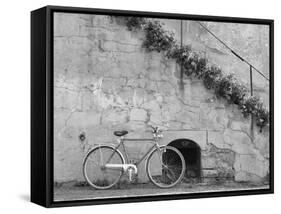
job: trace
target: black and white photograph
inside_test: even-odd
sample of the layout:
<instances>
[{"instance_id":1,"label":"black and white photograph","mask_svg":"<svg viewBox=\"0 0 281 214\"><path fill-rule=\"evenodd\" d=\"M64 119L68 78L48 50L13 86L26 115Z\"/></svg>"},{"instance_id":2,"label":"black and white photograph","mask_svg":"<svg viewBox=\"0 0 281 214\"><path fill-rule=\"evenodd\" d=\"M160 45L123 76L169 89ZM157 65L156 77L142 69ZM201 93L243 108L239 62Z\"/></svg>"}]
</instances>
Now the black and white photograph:
<instances>
[{"instance_id":1,"label":"black and white photograph","mask_svg":"<svg viewBox=\"0 0 281 214\"><path fill-rule=\"evenodd\" d=\"M148 16L114 15L97 13L53 12L53 185L53 202L156 196L208 193L262 190L269 190L271 185L270 120L270 25L264 24L198 20L173 18L160 18Z\"/></svg>"},{"instance_id":2,"label":"black and white photograph","mask_svg":"<svg viewBox=\"0 0 281 214\"><path fill-rule=\"evenodd\" d=\"M2 1L1 22L1 151L0 159L1 169L1 204L0 213L57 214L178 214L182 213L201 214L256 214L279 213L281 198L281 153L281 112L281 100L279 95L281 78L281 17L279 1L211 0L136 1L128 0L81 0L77 1L61 0Z\"/></svg>"}]
</instances>

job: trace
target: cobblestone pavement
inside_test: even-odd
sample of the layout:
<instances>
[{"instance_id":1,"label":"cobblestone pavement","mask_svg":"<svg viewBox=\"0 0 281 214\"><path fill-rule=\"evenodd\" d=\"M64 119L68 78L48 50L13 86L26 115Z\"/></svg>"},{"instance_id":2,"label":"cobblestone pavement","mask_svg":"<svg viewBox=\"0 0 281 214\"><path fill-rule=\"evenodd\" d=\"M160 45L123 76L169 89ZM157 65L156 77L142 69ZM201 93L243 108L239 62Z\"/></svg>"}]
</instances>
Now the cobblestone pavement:
<instances>
[{"instance_id":1,"label":"cobblestone pavement","mask_svg":"<svg viewBox=\"0 0 281 214\"><path fill-rule=\"evenodd\" d=\"M208 184L204 183L196 184L188 184L184 183L170 189L161 189L151 184L136 184L122 185L118 188L106 190L97 190L88 186L76 186L64 185L59 187L55 187L54 192L54 201L60 201L79 200L92 199L124 197L136 196L159 195L191 193L204 192L209 192L232 191L246 190L259 189L268 189L270 185L259 185L247 183L243 183L227 182L229 183L215 184Z\"/></svg>"}]
</instances>

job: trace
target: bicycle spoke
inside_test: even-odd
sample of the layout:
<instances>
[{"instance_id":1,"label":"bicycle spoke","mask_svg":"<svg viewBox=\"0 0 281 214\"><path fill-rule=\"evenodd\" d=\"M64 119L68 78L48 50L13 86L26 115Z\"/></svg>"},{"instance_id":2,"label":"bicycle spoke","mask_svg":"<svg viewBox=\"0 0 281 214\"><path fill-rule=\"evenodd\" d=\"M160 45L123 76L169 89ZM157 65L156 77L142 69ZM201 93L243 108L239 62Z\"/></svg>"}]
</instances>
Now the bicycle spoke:
<instances>
[{"instance_id":1,"label":"bicycle spoke","mask_svg":"<svg viewBox=\"0 0 281 214\"><path fill-rule=\"evenodd\" d=\"M174 172L172 172L174 171L168 168L167 169L170 173L170 175L171 173L173 177L176 181L176 176Z\"/></svg>"},{"instance_id":2,"label":"bicycle spoke","mask_svg":"<svg viewBox=\"0 0 281 214\"><path fill-rule=\"evenodd\" d=\"M180 152L174 148L170 147L165 148L161 147L161 152L158 151L152 152L148 160L147 168L147 172L150 179L153 183L159 187L163 188L167 188L171 187L175 185L180 181L184 174L185 168L185 164L184 159ZM160 173L154 168L156 167L160 167L161 172Z\"/></svg>"},{"instance_id":3,"label":"bicycle spoke","mask_svg":"<svg viewBox=\"0 0 281 214\"><path fill-rule=\"evenodd\" d=\"M106 146L101 146L91 151L88 155L84 162L83 166L83 170L85 178L90 185L98 189L106 189L111 187L116 184L119 180L123 172L119 169L113 168L107 168L106 169L105 164L124 164L123 159L121 155L117 151L110 147ZM111 161L106 161L106 160L110 160Z\"/></svg>"},{"instance_id":4,"label":"bicycle spoke","mask_svg":"<svg viewBox=\"0 0 281 214\"><path fill-rule=\"evenodd\" d=\"M101 165L104 165L103 160L102 152L101 151L101 147L99 148L101 159Z\"/></svg>"}]
</instances>

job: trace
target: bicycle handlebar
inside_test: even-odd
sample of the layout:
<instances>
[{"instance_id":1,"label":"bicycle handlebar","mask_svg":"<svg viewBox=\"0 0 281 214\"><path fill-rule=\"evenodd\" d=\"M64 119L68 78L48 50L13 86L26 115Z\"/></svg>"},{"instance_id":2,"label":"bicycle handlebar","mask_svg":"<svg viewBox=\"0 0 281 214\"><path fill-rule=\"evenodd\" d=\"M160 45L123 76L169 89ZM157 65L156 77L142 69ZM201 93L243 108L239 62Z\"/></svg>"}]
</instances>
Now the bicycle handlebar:
<instances>
[{"instance_id":1,"label":"bicycle handlebar","mask_svg":"<svg viewBox=\"0 0 281 214\"><path fill-rule=\"evenodd\" d=\"M160 127L155 126L155 127L151 125L150 127L152 128L152 132L155 133L156 133L163 131L158 128Z\"/></svg>"}]
</instances>

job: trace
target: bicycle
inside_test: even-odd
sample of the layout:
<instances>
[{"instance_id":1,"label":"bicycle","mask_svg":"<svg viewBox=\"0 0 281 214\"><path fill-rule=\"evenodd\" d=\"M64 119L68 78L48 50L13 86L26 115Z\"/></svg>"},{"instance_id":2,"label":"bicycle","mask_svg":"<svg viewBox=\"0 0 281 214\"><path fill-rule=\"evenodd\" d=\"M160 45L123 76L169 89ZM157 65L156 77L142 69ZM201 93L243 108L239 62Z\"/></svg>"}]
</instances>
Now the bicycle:
<instances>
[{"instance_id":1,"label":"bicycle","mask_svg":"<svg viewBox=\"0 0 281 214\"><path fill-rule=\"evenodd\" d=\"M83 174L88 184L97 189L109 189L118 183L124 173L128 173L130 182L132 181L132 176L138 173L138 165L146 158L146 172L150 181L159 188L171 188L180 182L184 175L186 166L185 165L185 161L178 149L170 146L160 146L159 142L163 136L162 131L157 127L152 127L153 138L149 139L139 138L141 139L123 138L129 131L115 131L114 135L118 137L116 146L106 145L99 145L90 150L86 155L83 162ZM143 156L135 163L130 162L124 141L146 141L153 144ZM121 146L123 147L124 155L118 150Z\"/></svg>"}]
</instances>

